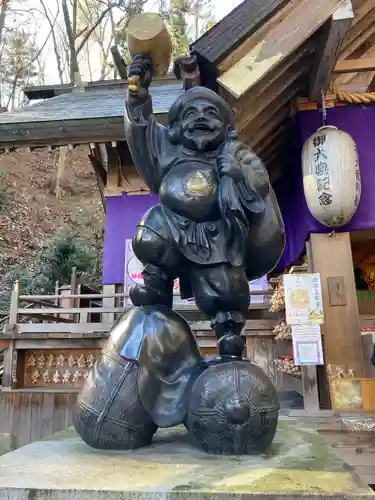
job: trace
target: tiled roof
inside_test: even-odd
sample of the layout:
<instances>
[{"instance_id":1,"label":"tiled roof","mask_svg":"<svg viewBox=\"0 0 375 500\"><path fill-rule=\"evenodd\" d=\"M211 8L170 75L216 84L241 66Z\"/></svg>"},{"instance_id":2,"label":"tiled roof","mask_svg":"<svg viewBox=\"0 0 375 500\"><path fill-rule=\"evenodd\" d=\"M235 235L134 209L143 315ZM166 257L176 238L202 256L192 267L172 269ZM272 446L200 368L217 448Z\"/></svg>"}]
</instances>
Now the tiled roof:
<instances>
[{"instance_id":1,"label":"tiled roof","mask_svg":"<svg viewBox=\"0 0 375 500\"><path fill-rule=\"evenodd\" d=\"M118 89L101 89L93 91L79 92L79 91L66 94L42 101L32 103L16 110L0 114L0 127L10 123L26 122L33 123L44 121L79 120L85 119L106 118L123 117L124 103L125 94L123 88ZM181 83L175 83L177 84L155 85L151 87L151 92L153 100L154 114L162 114L167 112L182 90Z\"/></svg>"},{"instance_id":2,"label":"tiled roof","mask_svg":"<svg viewBox=\"0 0 375 500\"><path fill-rule=\"evenodd\" d=\"M69 144L84 144L98 142L124 141L124 106L125 94L124 85L109 88L103 87L67 93L38 102L33 102L19 109L10 112L0 113L0 148L41 147ZM166 114L173 103L182 91L182 84L175 82L166 84L153 84L150 89L153 100L154 113L163 124L166 120Z\"/></svg>"}]
</instances>

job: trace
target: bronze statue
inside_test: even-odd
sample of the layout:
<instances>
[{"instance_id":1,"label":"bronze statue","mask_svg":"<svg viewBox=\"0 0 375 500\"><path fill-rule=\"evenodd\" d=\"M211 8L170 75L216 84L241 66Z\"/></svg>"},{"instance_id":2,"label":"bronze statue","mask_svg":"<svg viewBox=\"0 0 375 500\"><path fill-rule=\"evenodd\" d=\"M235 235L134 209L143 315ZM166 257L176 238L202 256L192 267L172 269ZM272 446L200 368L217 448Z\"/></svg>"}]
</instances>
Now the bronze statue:
<instances>
[{"instance_id":1,"label":"bronze statue","mask_svg":"<svg viewBox=\"0 0 375 500\"><path fill-rule=\"evenodd\" d=\"M138 225L133 240L133 250L145 267L143 273L144 285L133 288L130 297L135 306L162 304L172 308L174 278L179 278L182 298L194 297L198 307L210 318L219 343L219 352L223 355L242 356L243 342L240 336L249 304L248 281L264 275L277 264L284 247L284 232L280 212L269 182L267 171L258 157L246 146L238 140L231 109L221 97L205 87L193 87L180 96L169 111L169 126L165 127L157 123L152 113L152 102L148 91L152 76L152 64L148 56L138 55L128 67L129 78L136 78L138 84L129 87L125 108L125 129L126 137L136 168L153 193L159 194L160 203L149 210Z\"/></svg>"},{"instance_id":2,"label":"bronze statue","mask_svg":"<svg viewBox=\"0 0 375 500\"><path fill-rule=\"evenodd\" d=\"M222 98L207 88L196 86L181 94L169 111L168 127L158 124L152 113L152 102L148 91L152 78L152 63L148 55L136 55L128 68L129 85L125 106L125 134L136 168L153 193L158 194L160 203L150 209L138 224L133 240L134 253L144 265L144 285L132 288L130 297L135 307L124 314L112 330L108 343L79 396L74 421L76 429L86 443L96 448L131 449L149 444L158 427L168 427L183 423L194 442L208 452L223 454L262 453L272 441L276 431L279 407L276 391L270 379L257 365L243 358L244 342L241 334L249 304L249 281L270 272L278 262L284 248L285 236L280 212L265 168L259 158L238 139L231 109ZM218 340L218 357L203 359L195 338L186 320L172 310L173 281L179 277L182 298L194 297L197 305L212 321L212 326Z\"/></svg>"},{"instance_id":3,"label":"bronze statue","mask_svg":"<svg viewBox=\"0 0 375 500\"><path fill-rule=\"evenodd\" d=\"M279 407L275 388L265 373L256 365L246 360L227 359L224 363L222 358L203 359L194 336L187 322L178 314L165 306L135 307L125 313L112 329L110 338L99 359L94 366L77 400L73 424L81 437L92 448L105 449L129 450L149 445L158 427L171 427L182 423L186 426L192 441L207 452L219 454L253 454L263 452L272 441L276 431Z\"/></svg>"}]
</instances>

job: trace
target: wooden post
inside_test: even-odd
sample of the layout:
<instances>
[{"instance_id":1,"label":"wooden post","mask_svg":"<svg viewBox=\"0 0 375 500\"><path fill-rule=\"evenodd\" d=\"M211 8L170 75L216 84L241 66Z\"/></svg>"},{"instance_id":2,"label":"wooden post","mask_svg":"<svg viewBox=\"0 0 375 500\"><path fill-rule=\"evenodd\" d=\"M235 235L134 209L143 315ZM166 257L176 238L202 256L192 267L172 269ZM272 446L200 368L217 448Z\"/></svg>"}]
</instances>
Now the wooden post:
<instances>
[{"instance_id":1,"label":"wooden post","mask_svg":"<svg viewBox=\"0 0 375 500\"><path fill-rule=\"evenodd\" d=\"M53 301L57 309L58 307L59 309L59 282L57 279L55 282L55 292L54 292L56 297ZM58 313L53 316L58 319L59 317Z\"/></svg>"},{"instance_id":2,"label":"wooden post","mask_svg":"<svg viewBox=\"0 0 375 500\"><path fill-rule=\"evenodd\" d=\"M3 357L3 370L2 388L15 388L17 383L17 351L15 348L15 344L14 340L10 340L7 349L4 350ZM11 296L9 319L9 324L14 327L13 333L17 332L15 329L18 322L19 299L20 293L20 285L19 280L16 280L14 284Z\"/></svg>"},{"instance_id":3,"label":"wooden post","mask_svg":"<svg viewBox=\"0 0 375 500\"><path fill-rule=\"evenodd\" d=\"M72 270L70 288L70 294L75 296L78 292L78 290L77 268L73 267ZM70 300L70 307L74 308L79 307L79 299L74 298ZM79 322L79 314L73 314L72 317L74 322Z\"/></svg>"},{"instance_id":4,"label":"wooden post","mask_svg":"<svg viewBox=\"0 0 375 500\"><path fill-rule=\"evenodd\" d=\"M346 233L311 234L308 245L309 266L312 272L320 273L322 287L324 316L324 324L322 328L325 351L325 365L338 365L346 372L353 370L356 377L365 376L365 371L363 351L360 328L360 321L356 291L351 247L350 234Z\"/></svg>"},{"instance_id":5,"label":"wooden post","mask_svg":"<svg viewBox=\"0 0 375 500\"><path fill-rule=\"evenodd\" d=\"M11 296L10 308L9 319L9 323L14 325L17 324L18 320L19 297L20 293L20 287L19 280L16 280L14 284Z\"/></svg>"},{"instance_id":6,"label":"wooden post","mask_svg":"<svg viewBox=\"0 0 375 500\"><path fill-rule=\"evenodd\" d=\"M196 55L192 54L188 56L184 56L179 58L174 61L173 70L175 75L178 80L183 80L183 86L185 91L193 87L201 84L199 67Z\"/></svg>"},{"instance_id":7,"label":"wooden post","mask_svg":"<svg viewBox=\"0 0 375 500\"><path fill-rule=\"evenodd\" d=\"M15 340L9 340L8 348L4 350L3 357L3 369L2 388L11 389L16 387L17 381L17 361L18 363L17 355L17 351L15 348Z\"/></svg>"},{"instance_id":8,"label":"wooden post","mask_svg":"<svg viewBox=\"0 0 375 500\"><path fill-rule=\"evenodd\" d=\"M302 381L304 404L304 409L310 412L314 412L319 411L320 407L319 402L319 398L317 376L317 370L316 366L301 366L302 377Z\"/></svg>"},{"instance_id":9,"label":"wooden post","mask_svg":"<svg viewBox=\"0 0 375 500\"><path fill-rule=\"evenodd\" d=\"M102 316L102 322L105 324L111 325L114 323L115 319L115 314L113 313L103 313ZM103 298L103 308L114 308L115 306L115 297L106 297L108 298ZM116 286L114 285L103 285L103 295L108 295L113 294L113 296L116 292Z\"/></svg>"},{"instance_id":10,"label":"wooden post","mask_svg":"<svg viewBox=\"0 0 375 500\"><path fill-rule=\"evenodd\" d=\"M323 27L321 31L320 39L317 46L312 67L310 71L309 94L310 101L315 102L319 102L322 97L321 92L325 94L328 89L329 84L335 64L339 55L342 43L352 23L354 16L352 4L351 0L345 0L341 6L337 9Z\"/></svg>"},{"instance_id":11,"label":"wooden post","mask_svg":"<svg viewBox=\"0 0 375 500\"><path fill-rule=\"evenodd\" d=\"M301 365L302 383L302 388L304 405L304 409L310 413L314 413L319 412L320 408L318 386L317 370L316 366ZM306 268L300 269L295 265L290 272L306 272ZM312 271L308 264L307 271L312 273Z\"/></svg>"}]
</instances>

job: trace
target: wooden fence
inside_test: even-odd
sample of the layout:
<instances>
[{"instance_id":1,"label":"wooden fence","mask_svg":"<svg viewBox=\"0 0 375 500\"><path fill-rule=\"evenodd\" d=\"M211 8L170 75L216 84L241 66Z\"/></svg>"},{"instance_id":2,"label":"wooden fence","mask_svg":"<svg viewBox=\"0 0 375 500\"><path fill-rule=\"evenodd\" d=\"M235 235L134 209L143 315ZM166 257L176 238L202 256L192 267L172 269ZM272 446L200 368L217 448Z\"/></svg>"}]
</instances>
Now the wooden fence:
<instances>
[{"instance_id":1,"label":"wooden fence","mask_svg":"<svg viewBox=\"0 0 375 500\"><path fill-rule=\"evenodd\" d=\"M90 332L90 328L78 325L94 324L103 332L110 325L128 308L127 303L128 297L127 293L93 294L70 294L64 297L57 295L21 295L17 281L12 292L8 324L5 328L4 334L15 325L19 325L18 333L30 333L30 328L21 326L20 322L25 323L25 318L34 320L33 324L36 332L56 331L70 333L77 333L81 331ZM195 303L188 303L183 304L179 303L174 309L183 314L198 312ZM249 311L267 311L269 308L268 299L266 303L250 303ZM71 305L82 299L104 304L94 307L80 307ZM249 294L252 298L271 295L272 289L261 291L253 291ZM51 323L65 323L66 327L51 325ZM61 305L62 299L69 302L69 306ZM48 322L48 326L42 326ZM98 327L98 323L103 326Z\"/></svg>"},{"instance_id":2,"label":"wooden fence","mask_svg":"<svg viewBox=\"0 0 375 500\"><path fill-rule=\"evenodd\" d=\"M77 393L37 392L30 391L26 392L20 392L4 392L0 393L0 433L8 433L12 434L15 448L26 445L33 441L41 439L72 425L72 415Z\"/></svg>"}]
</instances>

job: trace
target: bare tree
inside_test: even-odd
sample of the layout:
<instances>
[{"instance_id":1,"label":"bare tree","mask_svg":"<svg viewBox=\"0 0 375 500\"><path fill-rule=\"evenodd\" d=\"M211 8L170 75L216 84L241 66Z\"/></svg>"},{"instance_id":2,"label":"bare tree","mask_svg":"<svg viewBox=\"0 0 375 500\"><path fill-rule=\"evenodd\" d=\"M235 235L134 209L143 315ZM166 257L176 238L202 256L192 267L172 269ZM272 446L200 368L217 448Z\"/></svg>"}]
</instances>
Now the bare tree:
<instances>
[{"instance_id":1,"label":"bare tree","mask_svg":"<svg viewBox=\"0 0 375 500\"><path fill-rule=\"evenodd\" d=\"M78 4L78 0L73 0L73 5L72 22L71 20L68 7L66 0L62 0L62 8L64 19L65 26L69 47L70 55L70 78L71 82L76 82L76 79L79 78L79 69L77 56L78 52L76 49L76 36L77 38L76 30L77 12Z\"/></svg>"},{"instance_id":2,"label":"bare tree","mask_svg":"<svg viewBox=\"0 0 375 500\"><path fill-rule=\"evenodd\" d=\"M9 9L10 5L8 1L8 10L7 14L12 14L9 18L9 23L5 19L2 35L2 43L0 56L1 67L0 67L2 98L0 103L4 103L6 108L13 108L21 102L22 87L36 82L42 72L42 54L52 34L54 26L55 19L49 32L41 45L37 44L37 33L30 32L35 22L35 12L30 13L29 11L16 8Z\"/></svg>"},{"instance_id":3,"label":"bare tree","mask_svg":"<svg viewBox=\"0 0 375 500\"><path fill-rule=\"evenodd\" d=\"M100 51L100 69L100 79L105 79L113 68L110 59L110 49L113 44L117 44L118 34L118 28L127 24L128 19L137 12L141 11L143 6L148 0L70 0L71 5L69 7L68 0L62 0L62 9L65 31L69 54L69 71L71 81L75 81L76 76L79 76L81 53L88 47L87 42L90 40L97 44Z\"/></svg>"},{"instance_id":4,"label":"bare tree","mask_svg":"<svg viewBox=\"0 0 375 500\"><path fill-rule=\"evenodd\" d=\"M41 5L46 19L49 24L51 30L51 34L53 43L53 48L57 67L60 83L64 83L64 73L62 63L62 59L60 53L60 49L57 35L55 27L56 25L56 21L59 15L60 8L58 0L56 0L56 5L57 11L54 17L50 10L48 9L44 0L40 0Z\"/></svg>"},{"instance_id":5,"label":"bare tree","mask_svg":"<svg viewBox=\"0 0 375 500\"><path fill-rule=\"evenodd\" d=\"M122 2L113 3L109 0L107 4L103 1L97 2L99 7L97 11L97 15L95 19L91 19L82 29L78 29L78 16L80 7L80 3L76 0L72 0L72 12L70 16L67 0L62 0L62 8L70 55L70 78L72 82L76 82L77 78L80 78L78 56L84 47L86 46L89 39L107 16L112 9L121 7Z\"/></svg>"},{"instance_id":6,"label":"bare tree","mask_svg":"<svg viewBox=\"0 0 375 500\"><path fill-rule=\"evenodd\" d=\"M111 48L113 37L113 32L109 29L112 16L113 19L113 8L102 22L93 30L92 35L93 40L98 44L100 51L100 80L104 80L108 74L109 66L110 46ZM88 26L92 26L100 15L102 5L95 0L84 0L80 2L80 11L79 13L81 24ZM88 63L91 67L90 60L90 56L88 53L87 58Z\"/></svg>"},{"instance_id":7,"label":"bare tree","mask_svg":"<svg viewBox=\"0 0 375 500\"><path fill-rule=\"evenodd\" d=\"M0 40L2 40L5 26L5 20L7 11L10 5L10 0L3 0L1 1L0 10Z\"/></svg>"}]
</instances>

